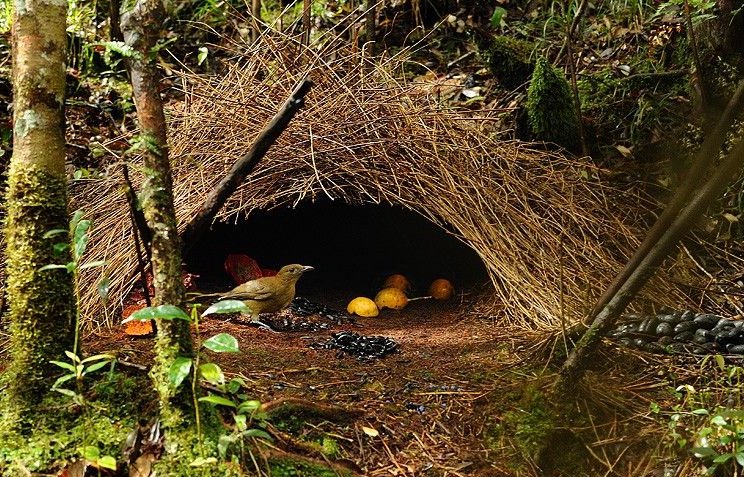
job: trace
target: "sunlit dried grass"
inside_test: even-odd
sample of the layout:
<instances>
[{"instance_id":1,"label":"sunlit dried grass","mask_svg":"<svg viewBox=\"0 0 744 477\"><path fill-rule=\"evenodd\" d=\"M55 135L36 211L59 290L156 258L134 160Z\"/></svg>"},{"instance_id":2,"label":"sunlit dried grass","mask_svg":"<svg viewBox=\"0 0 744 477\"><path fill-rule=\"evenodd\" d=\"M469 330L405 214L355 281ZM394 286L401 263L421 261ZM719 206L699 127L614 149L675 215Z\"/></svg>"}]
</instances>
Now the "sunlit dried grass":
<instances>
[{"instance_id":1,"label":"sunlit dried grass","mask_svg":"<svg viewBox=\"0 0 744 477\"><path fill-rule=\"evenodd\" d=\"M405 59L403 54L372 64L358 51L342 47L327 46L320 52L302 47L288 37L268 32L256 44L232 46L234 57L221 76L203 77L188 73L181 74L186 101L169 111L175 202L180 225L192 218L205 196L244 152L297 83L307 75L316 83L305 106L251 176L228 201L219 214L219 220L237 220L253 210L292 206L324 197L353 204L390 203L411 210L446 228L481 256L494 286L495 307L504 319L527 328L557 327L562 315L576 320L613 276L637 244L648 215L649 202L635 190L603 184L601 172L589 160L569 158L524 143L500 140L489 128L494 112L472 112L439 105L433 92L415 81L401 80ZM112 323L103 313L95 282L104 275L112 278L111 306L120 305L132 286L136 262L126 204L116 179L108 177L73 190L74 206L85 209L95 222L89 260L107 260L108 267L86 273L82 310L88 324L98 326ZM673 282L662 278L645 289L655 301L681 307L692 305Z\"/></svg>"}]
</instances>

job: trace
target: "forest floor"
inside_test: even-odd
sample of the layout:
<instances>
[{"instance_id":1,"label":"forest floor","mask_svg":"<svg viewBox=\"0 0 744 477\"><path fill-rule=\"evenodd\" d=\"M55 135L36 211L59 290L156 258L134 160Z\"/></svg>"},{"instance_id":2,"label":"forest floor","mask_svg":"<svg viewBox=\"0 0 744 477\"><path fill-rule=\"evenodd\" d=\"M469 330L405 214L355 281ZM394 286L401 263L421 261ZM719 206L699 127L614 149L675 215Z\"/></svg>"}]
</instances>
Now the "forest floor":
<instances>
[{"instance_id":1,"label":"forest floor","mask_svg":"<svg viewBox=\"0 0 744 477\"><path fill-rule=\"evenodd\" d=\"M249 398L267 402L285 398L300 398L307 401L363 411L362 417L352 425L336 425L325 421L304 429L302 439L332 438L338 448L335 458L348 462L365 476L485 476L536 475L529 459L530 435L540 429L540 413L531 415L542 389L551 380L540 363L546 362L551 347L533 348L538 336L511 331L502 324L475 315L473 296L455 302L416 301L401 311L384 310L381 315L318 332L286 332L274 333L226 319L208 318L201 323L201 335L205 338L220 333L230 333L240 341L240 354L208 354L225 372L228 378L239 377L245 381ZM596 468L596 473L574 475L602 475L610 469L622 472L615 460L623 455L623 462L646 462L652 446L649 433L640 430L653 422L638 416L638 412L648 414L648 397L638 397L645 391L664 392L663 378L650 382L642 377L655 372L654 367L630 366L640 375L633 377L613 371L619 360L617 355L601 358L602 376L587 379L590 390L583 405L592 424L576 432L599 457L591 458L578 451L573 457L577 469ZM377 360L363 362L330 349L312 349L309 344L324 341L332 334L346 329L367 336L383 335L399 342L399 352ZM133 338L118 331L94 338L87 346L89 352L115 351L119 358L149 367L153 354L151 338ZM323 303L340 309L342 301L327 298ZM641 365L636 356L627 356Z\"/></svg>"}]
</instances>

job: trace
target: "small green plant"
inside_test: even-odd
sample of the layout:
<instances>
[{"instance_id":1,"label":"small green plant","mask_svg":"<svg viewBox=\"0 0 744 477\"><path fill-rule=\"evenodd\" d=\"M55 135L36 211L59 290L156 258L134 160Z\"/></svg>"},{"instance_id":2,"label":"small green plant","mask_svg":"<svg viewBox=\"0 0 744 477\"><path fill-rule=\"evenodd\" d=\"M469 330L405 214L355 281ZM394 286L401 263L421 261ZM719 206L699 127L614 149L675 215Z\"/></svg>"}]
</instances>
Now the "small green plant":
<instances>
[{"instance_id":1,"label":"small green plant","mask_svg":"<svg viewBox=\"0 0 744 477\"><path fill-rule=\"evenodd\" d=\"M741 407L740 396L741 381L744 376L744 368L737 366L728 366L720 354L703 360L703 368L712 360L718 372L714 374L709 387L701 390L687 384L679 386L675 389L675 396L678 401L672 408L668 423L668 439L681 451L689 453L700 461L706 468L706 475L714 475L723 477L740 475L744 466L744 411ZM717 389L729 394L726 407L719 404L721 397L712 392ZM660 415L663 411L659 404L651 403L651 412Z\"/></svg>"},{"instance_id":2,"label":"small green plant","mask_svg":"<svg viewBox=\"0 0 744 477\"><path fill-rule=\"evenodd\" d=\"M74 343L72 353L76 355L79 351L80 305L80 284L79 275L82 270L99 267L105 265L106 261L97 261L82 263L82 258L86 250L90 238L89 234L92 224L91 220L83 219L84 211L76 210L70 222L69 229L54 229L45 233L44 238L68 234L68 240L56 243L52 246L56 256L64 256L69 249L70 255L70 261L64 264L49 264L41 267L39 271L54 269L64 269L73 274L74 289L77 305Z\"/></svg>"},{"instance_id":3,"label":"small green plant","mask_svg":"<svg viewBox=\"0 0 744 477\"><path fill-rule=\"evenodd\" d=\"M51 264L41 267L40 270L59 269L64 269L73 274L73 281L77 304L73 350L64 352L69 362L53 360L50 362L68 372L58 378L52 386L53 390L71 398L73 403L81 408L86 425L90 432L85 433L85 442L79 453L89 462L100 467L116 470L116 458L100 454L100 450L87 442L92 436L92 419L90 415L90 409L93 404L86 400L84 393L84 378L108 366L113 372L114 356L109 354L99 354L82 359L79 354L80 317L79 311L80 297L79 275L82 270L103 266L105 261L81 262L90 238L89 234L92 224L90 220L84 219L84 212L79 210L74 213L70 223L69 229L54 229L44 234L45 238L66 234L68 239L54 244L53 247L55 255L62 256L69 251L70 261L64 264ZM71 380L75 380L75 389L67 389L60 386Z\"/></svg>"},{"instance_id":4,"label":"small green plant","mask_svg":"<svg viewBox=\"0 0 744 477\"><path fill-rule=\"evenodd\" d=\"M53 390L71 398L72 402L82 410L84 420L88 429L84 437L85 441L80 451L81 456L92 465L116 471L117 465L115 457L107 455L102 455L98 447L87 442L93 435L93 425L89 409L95 405L87 400L84 394L84 377L109 366L111 373L115 362L112 354L99 354L82 359L76 354L66 350L65 354L69 358L69 362L59 361L50 362L68 372L58 378L52 387ZM63 383L75 379L75 390L60 387Z\"/></svg>"},{"instance_id":5,"label":"small green plant","mask_svg":"<svg viewBox=\"0 0 744 477\"><path fill-rule=\"evenodd\" d=\"M169 381L174 386L179 388L191 374L192 395L194 400L195 420L200 443L202 439L201 418L199 403L207 403L227 408L232 410L235 428L231 434L219 437L218 452L223 459L227 458L229 447L235 443L239 443L241 455L244 451L243 444L245 437L271 438L264 430L249 427L252 421L261 421L263 417L259 411L261 403L255 400L250 400L238 393L245 383L237 377L227 381L222 370L216 363L206 362L202 353L196 353L195 357L178 356L169 369ZM134 320L147 321L155 319L167 320L180 319L192 322L195 328L195 347L199 350L204 349L219 353L235 353L240 351L237 339L230 334L222 333L212 336L202 342L199 330L199 314L197 305L192 306L190 315L178 307L171 305L162 305L140 309L123 322ZM242 312L250 314L250 310L243 302L235 300L224 300L211 305L201 316ZM226 396L211 393L206 396L198 397L199 380L204 380ZM190 464L200 466L213 462L213 458L202 456Z\"/></svg>"}]
</instances>

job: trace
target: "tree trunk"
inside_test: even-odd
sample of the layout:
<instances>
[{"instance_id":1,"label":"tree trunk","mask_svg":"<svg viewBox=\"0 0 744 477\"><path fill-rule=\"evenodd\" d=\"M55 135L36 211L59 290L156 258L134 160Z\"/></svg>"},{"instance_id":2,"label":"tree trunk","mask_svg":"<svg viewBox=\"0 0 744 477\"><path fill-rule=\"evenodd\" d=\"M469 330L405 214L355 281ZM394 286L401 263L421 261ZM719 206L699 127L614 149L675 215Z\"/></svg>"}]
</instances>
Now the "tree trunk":
<instances>
[{"instance_id":1,"label":"tree trunk","mask_svg":"<svg viewBox=\"0 0 744 477\"><path fill-rule=\"evenodd\" d=\"M367 0L366 5L367 10L365 17L365 37L366 49L370 57L375 55L376 26L377 8L377 4L376 0Z\"/></svg>"},{"instance_id":2,"label":"tree trunk","mask_svg":"<svg viewBox=\"0 0 744 477\"><path fill-rule=\"evenodd\" d=\"M262 22L261 13L261 0L252 0L252 5L251 12L253 17L252 22L252 40L255 41L259 39L261 28L261 20Z\"/></svg>"},{"instance_id":3,"label":"tree trunk","mask_svg":"<svg viewBox=\"0 0 744 477\"><path fill-rule=\"evenodd\" d=\"M182 282L180 245L172 193L172 180L169 162L165 120L162 102L159 92L159 76L152 57L152 50L159 38L159 29L165 19L165 10L161 0L139 0L132 9L123 14L121 24L126 43L138 52L138 56L129 60L128 64L133 88L133 96L138 115L145 174L140 197L143 212L151 233L151 259L155 292L153 305L169 304L181 307L185 296ZM160 412L164 426L174 428L188 421L193 411L189 382L176 389L169 383L168 372L177 356L193 357L193 349L188 322L181 320L157 320L156 356L152 371L152 377L160 399Z\"/></svg>"},{"instance_id":4,"label":"tree trunk","mask_svg":"<svg viewBox=\"0 0 744 477\"><path fill-rule=\"evenodd\" d=\"M62 269L38 271L44 265L70 262L69 250L59 255L52 252L54 243L60 241L59 237L45 237L45 233L53 229L68 229L67 186L65 171L64 104L65 91L66 3L55 0L15 0L13 33L14 148L8 174L6 237L7 251L7 291L11 337L11 362L7 374L13 378L8 380L6 418L13 419L15 424L23 426L26 420L33 417L34 409L50 386L55 368L49 364L50 360L65 360L64 351L73 351L76 317L72 274Z\"/></svg>"},{"instance_id":5,"label":"tree trunk","mask_svg":"<svg viewBox=\"0 0 744 477\"><path fill-rule=\"evenodd\" d=\"M303 45L307 46L310 42L311 24L311 14L312 0L303 0L303 10L302 21L303 25L302 40Z\"/></svg>"}]
</instances>

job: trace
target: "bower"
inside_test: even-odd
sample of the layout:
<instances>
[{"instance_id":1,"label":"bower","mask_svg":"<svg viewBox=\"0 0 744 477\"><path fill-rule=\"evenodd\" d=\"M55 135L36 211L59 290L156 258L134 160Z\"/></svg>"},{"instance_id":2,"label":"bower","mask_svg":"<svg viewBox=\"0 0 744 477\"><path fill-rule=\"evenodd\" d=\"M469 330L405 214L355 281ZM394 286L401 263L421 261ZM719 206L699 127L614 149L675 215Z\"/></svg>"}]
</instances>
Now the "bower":
<instances>
[{"instance_id":1,"label":"bower","mask_svg":"<svg viewBox=\"0 0 744 477\"><path fill-rule=\"evenodd\" d=\"M578 320L639 243L651 203L638 190L611 187L591 160L565 157L530 144L504 140L491 126L498 112L458 110L441 103L435 86L397 79L405 76L406 59L403 54L371 64L359 52L331 45L318 49L305 49L286 37L266 35L252 45L238 45L220 76L181 75L186 100L170 109L170 154L173 170L175 203L181 227L193 217L212 188L246 150L300 80L309 76L315 84L303 109L218 214L211 236L189 260L207 262L215 241L234 235L247 245L241 250L276 265L306 258L320 268L316 278L322 283L326 273L363 277L349 261L367 256L366 266L382 255L373 272L401 271L393 264L417 257L419 271L434 263L423 247L403 248L405 235L424 234L423 242L439 242L450 251L438 255L461 254L464 259L457 272L488 284L494 308L505 321L531 328L558 327L562 316ZM73 189L74 204L91 214L96 226L91 241L90 260L107 260L107 267L86 272L82 311L89 325L115 323L115 311L134 284L136 263L127 208L116 177L108 177ZM656 302L690 307L678 285L668 280L654 280L645 291ZM107 314L94 285L103 276L112 280ZM366 237L353 236L364 228L372 229Z\"/></svg>"}]
</instances>

